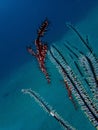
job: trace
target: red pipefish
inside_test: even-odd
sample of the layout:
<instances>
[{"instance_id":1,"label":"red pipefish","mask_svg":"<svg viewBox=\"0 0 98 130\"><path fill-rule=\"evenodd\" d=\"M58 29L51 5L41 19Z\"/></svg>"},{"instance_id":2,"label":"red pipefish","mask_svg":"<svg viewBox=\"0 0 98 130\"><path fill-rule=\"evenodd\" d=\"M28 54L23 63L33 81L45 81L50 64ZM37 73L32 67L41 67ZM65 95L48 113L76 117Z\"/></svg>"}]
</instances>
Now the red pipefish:
<instances>
[{"instance_id":1,"label":"red pipefish","mask_svg":"<svg viewBox=\"0 0 98 130\"><path fill-rule=\"evenodd\" d=\"M48 50L48 48L47 44L43 44L40 38L44 35L44 31L45 32L48 25L48 23L47 18L42 24L40 28L39 29L37 38L35 39L36 53L33 51L32 46L27 47L27 51L32 55L35 56L38 61L39 65L39 66L41 70L44 74L45 75L48 82L49 83L50 83L50 79L49 75L45 66L46 55Z\"/></svg>"},{"instance_id":2,"label":"red pipefish","mask_svg":"<svg viewBox=\"0 0 98 130\"><path fill-rule=\"evenodd\" d=\"M47 30L47 27L49 24L48 20L46 19L42 24L39 29L38 32L38 37L42 37Z\"/></svg>"}]
</instances>

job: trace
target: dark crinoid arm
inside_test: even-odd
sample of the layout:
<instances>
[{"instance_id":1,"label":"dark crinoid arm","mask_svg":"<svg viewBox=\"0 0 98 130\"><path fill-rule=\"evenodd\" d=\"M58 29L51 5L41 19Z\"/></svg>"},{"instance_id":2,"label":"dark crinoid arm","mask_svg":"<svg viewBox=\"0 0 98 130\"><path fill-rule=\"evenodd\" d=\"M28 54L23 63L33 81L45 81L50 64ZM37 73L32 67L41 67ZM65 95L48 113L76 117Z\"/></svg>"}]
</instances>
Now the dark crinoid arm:
<instances>
[{"instance_id":1,"label":"dark crinoid arm","mask_svg":"<svg viewBox=\"0 0 98 130\"><path fill-rule=\"evenodd\" d=\"M89 45L88 42L89 44L88 39L87 35L86 37L86 40L83 39L83 38L77 30L72 24L66 23L66 26L72 29L78 36L81 40L83 44L87 47L90 52L92 53L92 49Z\"/></svg>"}]
</instances>

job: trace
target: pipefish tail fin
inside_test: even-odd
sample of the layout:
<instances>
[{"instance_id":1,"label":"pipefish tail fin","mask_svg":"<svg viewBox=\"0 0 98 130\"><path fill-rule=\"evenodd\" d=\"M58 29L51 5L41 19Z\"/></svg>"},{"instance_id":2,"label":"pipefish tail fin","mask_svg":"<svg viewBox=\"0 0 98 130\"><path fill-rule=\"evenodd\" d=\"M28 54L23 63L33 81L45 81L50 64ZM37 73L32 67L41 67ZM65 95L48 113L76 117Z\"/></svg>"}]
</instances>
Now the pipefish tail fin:
<instances>
[{"instance_id":1,"label":"pipefish tail fin","mask_svg":"<svg viewBox=\"0 0 98 130\"><path fill-rule=\"evenodd\" d=\"M45 111L49 113L48 114L52 116L56 121L57 119L58 124L59 122L61 126L64 126L62 127L66 130L77 130L70 125L69 124L66 120L65 122L64 119L54 110L52 108L41 96L40 98L40 95L36 93L37 92L30 90L32 89L22 89L21 91L26 94L28 94L35 99L36 102L43 108L44 108Z\"/></svg>"}]
</instances>

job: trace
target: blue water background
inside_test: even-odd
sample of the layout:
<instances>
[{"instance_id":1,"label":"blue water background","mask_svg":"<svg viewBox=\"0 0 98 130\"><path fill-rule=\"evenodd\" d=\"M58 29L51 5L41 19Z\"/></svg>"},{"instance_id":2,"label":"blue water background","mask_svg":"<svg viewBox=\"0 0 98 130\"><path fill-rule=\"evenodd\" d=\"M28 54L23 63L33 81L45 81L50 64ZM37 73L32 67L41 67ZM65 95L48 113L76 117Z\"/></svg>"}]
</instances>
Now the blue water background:
<instances>
[{"instance_id":1,"label":"blue water background","mask_svg":"<svg viewBox=\"0 0 98 130\"><path fill-rule=\"evenodd\" d=\"M48 18L50 22L50 26L48 32L45 37L45 40L50 44L54 41L58 40L62 35L64 32L65 34L68 29L64 26L66 22L70 22L74 24L81 20L86 16L90 9L94 7L95 4L96 6L97 0L86 1L85 3L85 0L66 0L68 1L63 0L59 1L60 0L41 0L43 1L35 0L28 0L30 1L24 0L19 1L15 0L1 0L0 3L0 60L1 58L0 67L0 77L1 79L6 76L14 69L25 63L29 60L30 60L30 57L28 57L25 47L26 45L31 44L31 42L35 40L37 30L40 25L40 24L46 17Z\"/></svg>"},{"instance_id":2,"label":"blue water background","mask_svg":"<svg viewBox=\"0 0 98 130\"><path fill-rule=\"evenodd\" d=\"M98 0L66 0L68 1L62 0L41 0L43 1L35 0L20 0L22 1L16 0L1 0L0 3L0 60L0 90L1 88L0 95L0 130L55 130L53 129L59 130L63 128L51 117L47 114L41 109L37 103L27 95L24 96L20 91L23 88L31 88L41 94L50 105L52 105L55 110L63 116L65 120L67 120L74 126L80 130L94 130L94 128L80 109L76 112L73 107L67 96L67 92L65 91L61 82L62 78L59 74L55 67L49 61L47 58L47 66L51 75L52 81L51 85L47 85L46 80L43 75L40 71L37 64L36 60L27 53L26 49L26 45L31 44L32 40L34 42L37 35L36 33L38 28L43 20L47 17L50 23L49 28L44 38L44 39L48 44L49 46L53 43L57 42L59 44L59 39L68 32L68 28L66 28L65 23L70 22L75 25L80 22L84 20L90 13L92 9L98 5ZM93 46L96 51L96 50L95 43ZM85 24L84 31L87 26Z\"/></svg>"}]
</instances>

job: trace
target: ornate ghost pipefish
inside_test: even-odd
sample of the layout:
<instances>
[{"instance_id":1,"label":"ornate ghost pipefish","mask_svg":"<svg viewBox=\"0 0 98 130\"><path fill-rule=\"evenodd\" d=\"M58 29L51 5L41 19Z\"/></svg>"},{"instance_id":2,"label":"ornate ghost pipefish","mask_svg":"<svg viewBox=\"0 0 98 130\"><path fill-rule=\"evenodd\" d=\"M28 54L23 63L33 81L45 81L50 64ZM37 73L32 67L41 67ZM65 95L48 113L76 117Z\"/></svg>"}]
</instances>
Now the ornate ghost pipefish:
<instances>
[{"instance_id":1,"label":"ornate ghost pipefish","mask_svg":"<svg viewBox=\"0 0 98 130\"><path fill-rule=\"evenodd\" d=\"M36 53L33 51L32 46L27 46L27 48L26 48L29 53L33 56L36 57L37 60L39 64L40 69L44 74L46 78L48 83L50 83L50 77L47 71L45 64L46 56L48 49L48 48L47 44L43 44L42 40L41 42L41 37L43 37L45 32L46 32L48 24L48 20L46 18L43 23L41 25L37 33L37 37L35 41L36 51Z\"/></svg>"}]
</instances>

